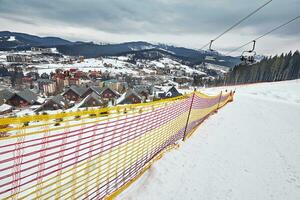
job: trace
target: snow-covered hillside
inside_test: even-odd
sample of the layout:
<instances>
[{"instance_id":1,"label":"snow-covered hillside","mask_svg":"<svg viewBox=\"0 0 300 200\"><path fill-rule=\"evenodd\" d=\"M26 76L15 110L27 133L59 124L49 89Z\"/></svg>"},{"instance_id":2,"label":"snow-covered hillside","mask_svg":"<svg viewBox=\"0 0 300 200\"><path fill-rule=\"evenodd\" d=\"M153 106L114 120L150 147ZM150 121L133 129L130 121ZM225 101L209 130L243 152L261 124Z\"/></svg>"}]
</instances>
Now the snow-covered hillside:
<instances>
[{"instance_id":1,"label":"snow-covered hillside","mask_svg":"<svg viewBox=\"0 0 300 200\"><path fill-rule=\"evenodd\" d=\"M104 72L106 71L112 74L128 74L141 76L154 75L158 75L181 78L186 77L191 78L198 76L213 79L228 72L230 68L225 66L208 63L203 63L199 65L195 65L187 62L183 62L182 60L170 55L157 52L144 52L140 54L129 53L127 54L116 56L107 56L103 57L82 59L83 58L69 56L60 54L56 48L47 48L44 53L43 50L35 49L31 50L10 52L6 51L0 51L0 65L9 66L12 64L22 64L26 72L37 69L38 74L55 72L56 69L63 69L68 70L72 68L77 68L82 71L86 72L91 71L99 71ZM9 56L11 60L7 60Z\"/></svg>"},{"instance_id":2,"label":"snow-covered hillside","mask_svg":"<svg viewBox=\"0 0 300 200\"><path fill-rule=\"evenodd\" d=\"M226 73L228 72L230 68L223 66L209 63L205 63L205 66L202 66L208 69L211 69L221 73Z\"/></svg>"},{"instance_id":3,"label":"snow-covered hillside","mask_svg":"<svg viewBox=\"0 0 300 200\"><path fill-rule=\"evenodd\" d=\"M280 199L291 200L300 199L300 122L300 80L291 81L272 83L265 83L241 86L205 89L206 92L215 93L225 89L236 89L235 100L220 110L217 114L212 116L201 125L190 139L181 144L180 148L165 154L163 158L155 163L141 178L121 194L117 199L162 199L166 200L175 199L209 199L214 200L239 199L248 200L261 199L265 200Z\"/></svg>"},{"instance_id":4,"label":"snow-covered hillside","mask_svg":"<svg viewBox=\"0 0 300 200\"><path fill-rule=\"evenodd\" d=\"M64 69L77 68L83 71L95 70L100 71L98 70L104 71L102 72L107 71L117 73L124 73L137 74L137 72L131 69L134 67L130 65L126 66L127 62L121 61L114 59L96 59L92 58L94 59L85 59L84 62L69 64L61 64L63 63L55 64L42 64L35 66L37 67L40 74L46 72L46 73L55 72L55 69ZM112 67L104 66L105 62L108 65L114 66Z\"/></svg>"},{"instance_id":5,"label":"snow-covered hillside","mask_svg":"<svg viewBox=\"0 0 300 200\"><path fill-rule=\"evenodd\" d=\"M55 63L51 64L40 64L36 66L40 74L45 72L47 73L54 72L56 68L63 69L77 68L83 71L96 70L107 71L113 73L119 73L132 74L136 75L139 71L143 70L146 74L150 74L151 72L155 73L154 69L163 68L167 68L181 70L187 73L193 74L193 73L206 75L200 70L194 69L169 58L163 58L156 61L146 60L141 60L134 64L128 62L130 58L125 56L120 56L120 57L94 58L89 59L85 59L83 62L70 64L63 64L59 63L59 64Z\"/></svg>"}]
</instances>

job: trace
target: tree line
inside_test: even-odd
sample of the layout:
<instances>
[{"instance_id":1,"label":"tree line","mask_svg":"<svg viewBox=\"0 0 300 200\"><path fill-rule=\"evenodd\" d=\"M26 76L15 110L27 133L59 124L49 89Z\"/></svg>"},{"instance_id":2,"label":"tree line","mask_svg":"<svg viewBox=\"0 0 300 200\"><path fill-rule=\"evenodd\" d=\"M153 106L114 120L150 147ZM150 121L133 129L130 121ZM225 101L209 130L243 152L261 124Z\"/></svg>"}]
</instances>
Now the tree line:
<instances>
[{"instance_id":1,"label":"tree line","mask_svg":"<svg viewBox=\"0 0 300 200\"><path fill-rule=\"evenodd\" d=\"M293 53L291 51L286 54L277 55L273 57L267 57L263 58L260 62L250 65L246 64L240 64L236 66L232 69L225 75L221 77L216 78L215 80L210 82L210 86L230 85L250 83L265 82L279 81L296 79L300 79L300 54L298 50Z\"/></svg>"}]
</instances>

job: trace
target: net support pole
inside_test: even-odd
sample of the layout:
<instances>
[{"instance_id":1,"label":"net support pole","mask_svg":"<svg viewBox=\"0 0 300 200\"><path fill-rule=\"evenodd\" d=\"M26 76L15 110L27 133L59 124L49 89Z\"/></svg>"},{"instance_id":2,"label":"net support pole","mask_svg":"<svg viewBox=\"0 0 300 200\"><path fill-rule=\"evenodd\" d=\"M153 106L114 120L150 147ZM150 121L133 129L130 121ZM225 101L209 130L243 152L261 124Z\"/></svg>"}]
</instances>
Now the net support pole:
<instances>
[{"instance_id":1,"label":"net support pole","mask_svg":"<svg viewBox=\"0 0 300 200\"><path fill-rule=\"evenodd\" d=\"M222 96L222 92L221 90L219 99L217 109L218 111L220 103Z\"/></svg>"},{"instance_id":2,"label":"net support pole","mask_svg":"<svg viewBox=\"0 0 300 200\"><path fill-rule=\"evenodd\" d=\"M195 88L194 91L192 95L192 98L189 110L186 124L183 137L183 141L185 141L186 140L187 130L189 122L191 112L193 104L195 94L196 90Z\"/></svg>"}]
</instances>

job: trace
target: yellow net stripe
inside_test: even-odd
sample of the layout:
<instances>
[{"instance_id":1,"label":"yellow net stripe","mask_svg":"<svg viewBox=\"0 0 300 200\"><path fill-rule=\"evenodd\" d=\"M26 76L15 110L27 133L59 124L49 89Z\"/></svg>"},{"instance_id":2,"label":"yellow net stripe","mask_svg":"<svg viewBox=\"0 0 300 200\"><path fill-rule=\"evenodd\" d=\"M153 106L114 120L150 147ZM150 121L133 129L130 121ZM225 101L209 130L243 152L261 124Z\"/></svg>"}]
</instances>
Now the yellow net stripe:
<instances>
[{"instance_id":1,"label":"yellow net stripe","mask_svg":"<svg viewBox=\"0 0 300 200\"><path fill-rule=\"evenodd\" d=\"M145 103L134 104L126 105L120 105L112 107L108 107L104 108L90 110L78 111L74 111L63 113L52 114L42 115L44 114L38 115L28 116L12 118L13 117L7 118L1 118L0 121L0 125L16 124L33 121L45 121L53 119L59 119L67 117L71 117L88 115L95 114L103 113L112 111L116 111L120 109L129 109L129 110L133 108L144 107L166 103L172 102L172 103L177 100L183 99L188 97L192 94L188 94L190 95L181 96L168 99L162 99L162 100Z\"/></svg>"}]
</instances>

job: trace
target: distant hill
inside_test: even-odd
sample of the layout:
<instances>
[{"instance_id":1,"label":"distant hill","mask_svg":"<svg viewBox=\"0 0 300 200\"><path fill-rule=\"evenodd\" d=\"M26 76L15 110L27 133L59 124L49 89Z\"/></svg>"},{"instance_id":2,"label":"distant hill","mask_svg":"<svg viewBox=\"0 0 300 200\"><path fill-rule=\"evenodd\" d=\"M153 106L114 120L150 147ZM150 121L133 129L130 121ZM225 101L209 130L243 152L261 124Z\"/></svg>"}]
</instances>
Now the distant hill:
<instances>
[{"instance_id":1,"label":"distant hill","mask_svg":"<svg viewBox=\"0 0 300 200\"><path fill-rule=\"evenodd\" d=\"M15 49L20 49L28 47L36 46L49 47L54 47L60 45L68 45L72 44L72 42L56 37L40 37L23 33L19 33L6 31L2 31L4 32L0 32L0 50Z\"/></svg>"},{"instance_id":2,"label":"distant hill","mask_svg":"<svg viewBox=\"0 0 300 200\"><path fill-rule=\"evenodd\" d=\"M73 42L56 37L40 37L28 34L5 31L2 32L0 32L0 50L4 51L7 50L20 50L29 49L34 46L43 47L56 47L60 53L67 55L76 56L84 56L87 58L93 58L101 56L114 56L128 53L129 52L135 52L147 50L156 51L158 53L171 54L183 60L192 64L198 64L204 61L209 63L232 67L240 63L239 57L224 56L220 54L213 55L218 59L211 61L213 60L205 60L205 57L212 54L209 52L196 50L182 47L178 47L169 45L161 44L153 44L146 42L141 41L135 42L129 42L117 44L96 44L92 42Z\"/></svg>"}]
</instances>

